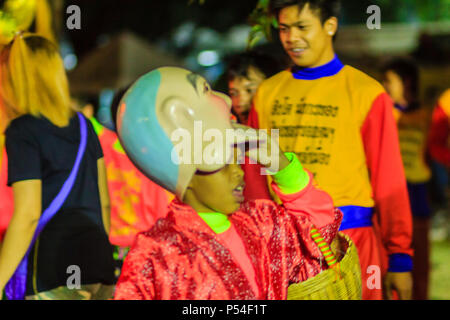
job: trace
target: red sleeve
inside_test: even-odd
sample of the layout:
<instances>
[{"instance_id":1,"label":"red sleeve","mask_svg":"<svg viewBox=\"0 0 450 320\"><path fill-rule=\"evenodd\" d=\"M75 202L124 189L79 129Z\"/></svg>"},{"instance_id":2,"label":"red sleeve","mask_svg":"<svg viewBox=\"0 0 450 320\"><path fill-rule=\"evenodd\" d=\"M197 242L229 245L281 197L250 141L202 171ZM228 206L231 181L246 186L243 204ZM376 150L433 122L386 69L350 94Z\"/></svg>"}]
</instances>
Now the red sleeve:
<instances>
[{"instance_id":1,"label":"red sleeve","mask_svg":"<svg viewBox=\"0 0 450 320\"><path fill-rule=\"evenodd\" d=\"M397 254L407 254L411 256L413 252L411 248L412 234L412 218L403 166L401 158L397 128L392 111L393 107L391 99L386 93L382 93L375 99L362 127L361 130L365 151L378 218L382 240L388 255Z\"/></svg>"},{"instance_id":2,"label":"red sleeve","mask_svg":"<svg viewBox=\"0 0 450 320\"><path fill-rule=\"evenodd\" d=\"M326 242L330 244L335 237L342 220L342 213L334 207L332 199L327 193L315 187L313 183L312 175L310 174L309 184L302 190L293 194L283 194L274 181L271 186L283 203L286 215L279 222L286 231L286 238L285 247L274 248L274 250L280 251L285 250L287 256L286 260L290 277L290 281L295 282L304 281L316 275L324 268L322 259L323 255L321 251L311 236L311 231L313 227L317 228ZM270 243L278 243L272 238L279 236L278 232L273 232Z\"/></svg>"},{"instance_id":3,"label":"red sleeve","mask_svg":"<svg viewBox=\"0 0 450 320\"><path fill-rule=\"evenodd\" d=\"M438 105L433 112L432 121L429 136L428 142L429 146L429 151L432 157L438 162L448 167L450 166L450 147L448 144L448 138L450 134L450 122L449 118L444 111L440 105Z\"/></svg>"},{"instance_id":4,"label":"red sleeve","mask_svg":"<svg viewBox=\"0 0 450 320\"><path fill-rule=\"evenodd\" d=\"M151 258L149 253L155 252L156 250L152 251L152 245L151 241L146 239L145 235L141 234L138 234L134 245L126 257L122 268L120 277L116 286L114 300L153 300L155 296L154 279L154 271L153 261ZM145 272L143 272L143 266L145 266Z\"/></svg>"},{"instance_id":5,"label":"red sleeve","mask_svg":"<svg viewBox=\"0 0 450 320\"><path fill-rule=\"evenodd\" d=\"M325 240L329 243L333 240L338 231L342 218L342 213L334 208L332 197L327 193L314 186L313 178L312 174L308 172L309 178L309 182L307 186L299 192L290 194L284 194L276 183L272 181L272 188L278 196L289 214L296 217L306 217L322 234Z\"/></svg>"},{"instance_id":6,"label":"red sleeve","mask_svg":"<svg viewBox=\"0 0 450 320\"><path fill-rule=\"evenodd\" d=\"M242 164L242 169L244 172L244 182L245 180L244 196L247 201L250 201L260 199L272 199L268 186L267 177L260 174L262 166L258 164L250 164L247 157L244 164ZM259 127L258 114L252 106L250 113L247 125L256 129L260 128Z\"/></svg>"}]
</instances>

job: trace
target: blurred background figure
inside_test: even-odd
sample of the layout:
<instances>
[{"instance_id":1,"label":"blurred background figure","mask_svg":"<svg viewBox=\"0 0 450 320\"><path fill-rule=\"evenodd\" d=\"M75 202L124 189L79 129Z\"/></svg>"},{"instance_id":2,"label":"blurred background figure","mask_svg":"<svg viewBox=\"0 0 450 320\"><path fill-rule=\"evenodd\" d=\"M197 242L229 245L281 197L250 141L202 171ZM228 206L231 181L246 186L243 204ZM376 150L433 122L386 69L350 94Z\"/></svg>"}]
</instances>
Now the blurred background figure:
<instances>
[{"instance_id":1,"label":"blurred background figure","mask_svg":"<svg viewBox=\"0 0 450 320\"><path fill-rule=\"evenodd\" d=\"M52 28L52 18L51 9L47 0L5 0L0 2L0 52L4 46L11 41L16 31L21 30L27 30L31 28L37 33L50 39L55 42L54 34ZM12 188L7 185L7 155L5 147L5 140L4 131L9 121L0 100L0 200L0 246L9 223L13 214L13 193Z\"/></svg>"},{"instance_id":2,"label":"blurred background figure","mask_svg":"<svg viewBox=\"0 0 450 320\"><path fill-rule=\"evenodd\" d=\"M443 166L448 169L450 168L450 98L450 89L447 89L442 95L434 109L432 117L432 124L429 139L430 148L430 153L433 158Z\"/></svg>"},{"instance_id":3,"label":"blurred background figure","mask_svg":"<svg viewBox=\"0 0 450 320\"><path fill-rule=\"evenodd\" d=\"M47 0L30 0L26 1L20 0L6 0L0 2L0 49L12 40L16 31L29 29L30 27L34 28L37 33L51 40L55 40L54 34L52 28L51 10ZM5 143L4 131L8 123L7 115L0 101L0 200L0 244L13 213L13 198L12 189L7 186L7 156L4 141Z\"/></svg>"},{"instance_id":4,"label":"blurred background figure","mask_svg":"<svg viewBox=\"0 0 450 320\"><path fill-rule=\"evenodd\" d=\"M450 89L447 89L439 98L433 110L431 126L429 136L429 150L433 163L433 167L435 175L435 190L437 201L437 211L435 217L435 222L436 226L439 231L437 237L446 240L450 239L450 177Z\"/></svg>"},{"instance_id":5,"label":"blurred background figure","mask_svg":"<svg viewBox=\"0 0 450 320\"><path fill-rule=\"evenodd\" d=\"M6 148L8 156L8 185L12 186L14 197L14 212L3 241L0 253L0 291L6 286L7 297L17 299L109 299L113 292L114 276L112 248L108 240L109 226L109 199L102 151L94 130L81 114L76 114L71 108L68 83L62 61L57 48L49 39L32 34L19 34L1 51L0 66L1 83L0 94L1 100L11 122L6 131ZM73 266L79 270L76 282L79 288L68 288L68 266ZM20 280L22 275L25 282L23 286Z\"/></svg>"},{"instance_id":6,"label":"blurred background figure","mask_svg":"<svg viewBox=\"0 0 450 320\"><path fill-rule=\"evenodd\" d=\"M111 225L109 239L114 246L115 274L117 280L120 275L121 269L124 260L138 233L149 230L158 219L166 216L168 205L174 197L172 194L151 181L137 169L125 153L115 131L116 119L115 115L121 98L129 87L117 91L111 103L111 108L107 108L111 114L109 120L105 121L108 128L100 123L94 116L98 114L98 103L95 97L89 96L77 99L85 116L89 118L98 137L103 151L111 206Z\"/></svg>"},{"instance_id":7,"label":"blurred background figure","mask_svg":"<svg viewBox=\"0 0 450 320\"><path fill-rule=\"evenodd\" d=\"M383 75L383 84L394 103L394 114L397 121L401 155L406 177L410 203L413 216L413 247L414 251L413 262L413 299L420 300L428 300L428 292L430 261L430 243L429 238L431 209L429 204L428 183L431 177L431 172L426 161L426 145L430 116L429 112L422 104L419 99L419 69L414 61L406 58L397 58L390 61L382 67Z\"/></svg>"},{"instance_id":8,"label":"blurred background figure","mask_svg":"<svg viewBox=\"0 0 450 320\"><path fill-rule=\"evenodd\" d=\"M252 52L245 52L232 57L227 67L226 71L228 83L228 93L232 100L232 113L237 119L238 123L247 124L248 117L250 110L254 94L262 81L274 75L282 70L280 63L275 59L269 55L254 51Z\"/></svg>"}]
</instances>

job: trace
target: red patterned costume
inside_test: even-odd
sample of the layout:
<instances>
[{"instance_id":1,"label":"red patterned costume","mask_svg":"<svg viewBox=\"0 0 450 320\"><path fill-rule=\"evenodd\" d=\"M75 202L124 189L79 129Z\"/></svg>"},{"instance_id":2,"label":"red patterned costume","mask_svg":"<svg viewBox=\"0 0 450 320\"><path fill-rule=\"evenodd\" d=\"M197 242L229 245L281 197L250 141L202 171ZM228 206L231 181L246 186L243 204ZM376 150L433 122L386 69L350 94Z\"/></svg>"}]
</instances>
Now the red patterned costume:
<instances>
[{"instance_id":1,"label":"red patterned costume","mask_svg":"<svg viewBox=\"0 0 450 320\"><path fill-rule=\"evenodd\" d=\"M286 299L288 284L305 280L316 275L326 268L323 262L323 257L310 235L312 224L318 228L329 244L335 236L342 218L341 212L334 207L330 196L314 187L311 178L309 184L301 191L291 194L283 194L275 183L271 184L274 190L283 202L282 207L269 200L258 200L244 203L229 219L241 238L254 269L255 278L260 294L256 295L245 273L233 256L231 251L191 207L176 200L171 203L167 218L159 220L152 229L137 236L135 244L126 259L116 288L115 299Z\"/></svg>"}]
</instances>

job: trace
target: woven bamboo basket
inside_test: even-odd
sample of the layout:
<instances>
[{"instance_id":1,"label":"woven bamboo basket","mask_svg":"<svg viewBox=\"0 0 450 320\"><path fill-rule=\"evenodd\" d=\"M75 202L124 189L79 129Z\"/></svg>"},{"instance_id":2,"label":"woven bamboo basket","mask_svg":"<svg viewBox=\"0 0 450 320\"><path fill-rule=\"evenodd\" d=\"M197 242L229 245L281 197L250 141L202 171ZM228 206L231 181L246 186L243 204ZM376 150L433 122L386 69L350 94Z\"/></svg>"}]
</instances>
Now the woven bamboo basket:
<instances>
[{"instance_id":1,"label":"woven bamboo basket","mask_svg":"<svg viewBox=\"0 0 450 320\"><path fill-rule=\"evenodd\" d=\"M338 238L341 246L341 250L345 252L342 258L333 266L314 277L302 282L290 285L288 290L287 300L361 300L361 273L358 254L356 247L347 235L338 232Z\"/></svg>"}]
</instances>

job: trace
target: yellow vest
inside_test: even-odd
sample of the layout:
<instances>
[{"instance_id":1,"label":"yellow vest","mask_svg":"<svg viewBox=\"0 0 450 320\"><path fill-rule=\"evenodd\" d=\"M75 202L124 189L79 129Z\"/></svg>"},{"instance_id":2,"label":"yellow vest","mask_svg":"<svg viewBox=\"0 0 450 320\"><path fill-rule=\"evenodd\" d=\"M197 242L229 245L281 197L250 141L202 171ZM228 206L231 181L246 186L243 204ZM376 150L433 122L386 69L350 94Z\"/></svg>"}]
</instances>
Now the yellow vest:
<instances>
[{"instance_id":1,"label":"yellow vest","mask_svg":"<svg viewBox=\"0 0 450 320\"><path fill-rule=\"evenodd\" d=\"M259 127L263 129L279 129L280 146L284 152L295 152L304 167L312 173L318 186L330 194L334 201L335 206L353 205L367 207L373 207L374 203L369 175L361 133L361 129L368 113L371 109L374 101L379 95L385 92L382 86L375 80L355 68L345 65L342 70L333 76L324 77L314 80L306 80L294 79L290 70L284 71L264 81L260 86L254 98L254 108L258 115Z\"/></svg>"}]
</instances>

